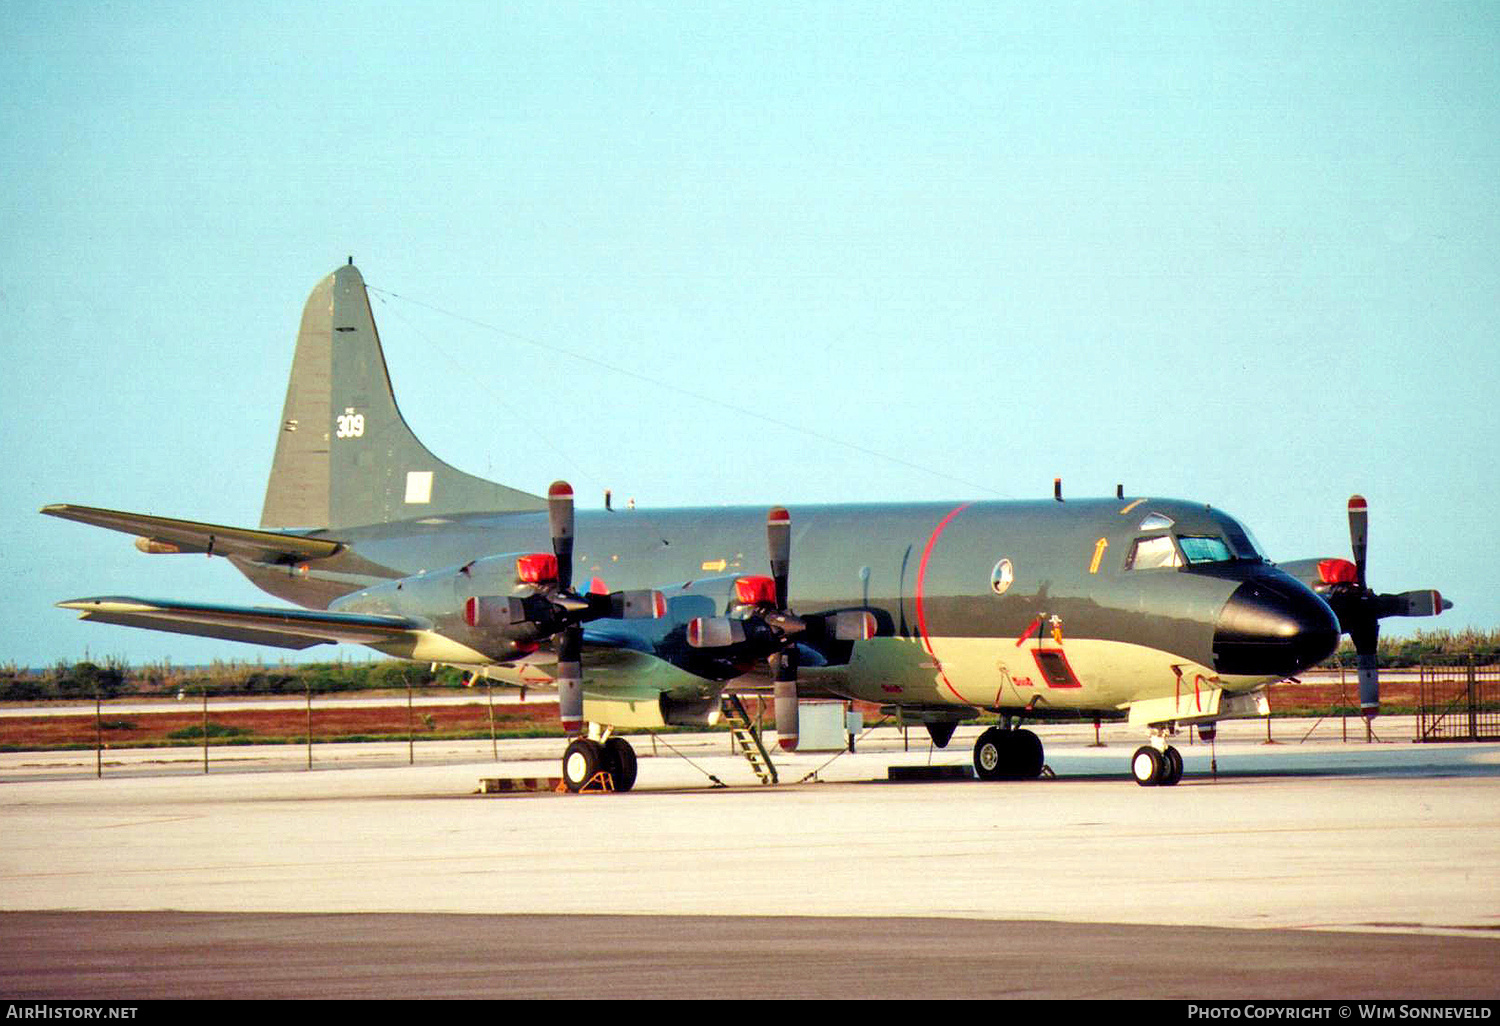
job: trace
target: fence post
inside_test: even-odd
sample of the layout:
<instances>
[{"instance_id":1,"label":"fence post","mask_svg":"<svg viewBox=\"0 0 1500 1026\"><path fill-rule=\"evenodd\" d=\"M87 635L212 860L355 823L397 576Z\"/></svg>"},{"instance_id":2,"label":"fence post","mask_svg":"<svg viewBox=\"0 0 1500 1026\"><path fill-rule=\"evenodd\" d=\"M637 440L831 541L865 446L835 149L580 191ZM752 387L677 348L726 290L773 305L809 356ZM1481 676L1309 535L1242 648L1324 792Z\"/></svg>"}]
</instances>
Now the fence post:
<instances>
[{"instance_id":1,"label":"fence post","mask_svg":"<svg viewBox=\"0 0 1500 1026\"><path fill-rule=\"evenodd\" d=\"M1476 672L1473 653L1468 656L1466 671L1466 684L1470 740L1477 741L1480 734L1477 721L1478 710Z\"/></svg>"},{"instance_id":2,"label":"fence post","mask_svg":"<svg viewBox=\"0 0 1500 1026\"><path fill-rule=\"evenodd\" d=\"M489 723L492 745L492 754L494 761L498 762L498 751L493 701L493 685L491 680L486 676Z\"/></svg>"}]
</instances>

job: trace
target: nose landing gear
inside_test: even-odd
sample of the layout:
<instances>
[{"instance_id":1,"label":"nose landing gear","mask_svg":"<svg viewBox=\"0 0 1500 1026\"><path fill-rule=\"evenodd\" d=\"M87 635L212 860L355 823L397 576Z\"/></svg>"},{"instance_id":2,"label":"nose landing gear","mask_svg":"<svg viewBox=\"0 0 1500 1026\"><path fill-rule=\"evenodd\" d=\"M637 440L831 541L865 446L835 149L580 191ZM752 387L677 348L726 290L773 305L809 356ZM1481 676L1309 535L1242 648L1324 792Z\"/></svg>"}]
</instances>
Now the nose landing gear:
<instances>
[{"instance_id":1,"label":"nose landing gear","mask_svg":"<svg viewBox=\"0 0 1500 1026\"><path fill-rule=\"evenodd\" d=\"M1166 744L1164 735L1154 735L1150 744L1137 749L1131 760L1131 773L1140 786L1173 786L1181 780L1183 773L1183 760L1178 750Z\"/></svg>"}]
</instances>

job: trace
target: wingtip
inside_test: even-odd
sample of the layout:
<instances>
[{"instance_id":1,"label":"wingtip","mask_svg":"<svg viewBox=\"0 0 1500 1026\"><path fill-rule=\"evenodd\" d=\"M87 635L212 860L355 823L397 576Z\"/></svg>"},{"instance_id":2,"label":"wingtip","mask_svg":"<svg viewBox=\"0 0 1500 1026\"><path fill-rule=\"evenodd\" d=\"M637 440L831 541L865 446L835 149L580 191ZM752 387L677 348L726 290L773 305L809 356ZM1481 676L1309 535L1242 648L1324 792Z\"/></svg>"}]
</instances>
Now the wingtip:
<instances>
[{"instance_id":1,"label":"wingtip","mask_svg":"<svg viewBox=\"0 0 1500 1026\"><path fill-rule=\"evenodd\" d=\"M55 607L76 610L83 612L103 611L116 612L143 612L150 611L159 607L157 602L121 596L98 596L67 600L55 603Z\"/></svg>"}]
</instances>

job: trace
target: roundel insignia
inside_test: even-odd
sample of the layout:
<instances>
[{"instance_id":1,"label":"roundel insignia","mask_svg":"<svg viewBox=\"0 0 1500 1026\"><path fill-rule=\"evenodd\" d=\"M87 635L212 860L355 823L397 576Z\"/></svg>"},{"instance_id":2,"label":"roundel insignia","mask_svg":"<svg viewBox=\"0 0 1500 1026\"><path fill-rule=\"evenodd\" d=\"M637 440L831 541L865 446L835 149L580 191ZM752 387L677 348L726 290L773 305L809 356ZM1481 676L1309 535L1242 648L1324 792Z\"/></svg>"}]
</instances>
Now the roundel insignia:
<instances>
[{"instance_id":1,"label":"roundel insignia","mask_svg":"<svg viewBox=\"0 0 1500 1026\"><path fill-rule=\"evenodd\" d=\"M1005 593L1014 580L1014 572L1011 560L1002 558L995 566L992 572L990 585L993 592L998 595Z\"/></svg>"}]
</instances>

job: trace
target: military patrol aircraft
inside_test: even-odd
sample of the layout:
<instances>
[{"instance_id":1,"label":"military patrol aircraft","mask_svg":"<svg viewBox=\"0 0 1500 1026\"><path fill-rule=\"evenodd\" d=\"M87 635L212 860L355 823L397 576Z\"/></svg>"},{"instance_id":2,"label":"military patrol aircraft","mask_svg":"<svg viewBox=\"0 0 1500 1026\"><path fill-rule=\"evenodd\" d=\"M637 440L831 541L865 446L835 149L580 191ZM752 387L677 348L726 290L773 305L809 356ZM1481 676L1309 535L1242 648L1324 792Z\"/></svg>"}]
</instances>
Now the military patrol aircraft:
<instances>
[{"instance_id":1,"label":"military patrol aircraft","mask_svg":"<svg viewBox=\"0 0 1500 1026\"><path fill-rule=\"evenodd\" d=\"M351 260L316 285L304 309L259 530L69 505L47 505L43 513L134 534L142 552L222 555L262 589L301 608L242 607L118 597L85 598L59 603L93 621L297 649L325 643L358 643L397 658L457 666L481 678L523 687L555 686L567 734L562 777L576 791L603 770L622 791L636 781L636 755L616 729L715 724L724 692L756 674L773 682L778 743L796 747L799 695L814 690L879 704L906 723L922 723L941 748L960 723L988 711L1001 717L974 745L974 769L984 779L1034 778L1043 771L1043 745L1021 722L1084 717L1127 718L1150 735L1129 765L1141 785L1175 785L1183 759L1167 740L1180 726L1268 712L1265 688L1326 658L1347 631L1360 651L1362 702L1375 710L1374 643L1382 616L1435 614L1450 606L1434 591L1379 596L1365 585L1365 500L1349 502L1355 560L1308 560L1278 568L1234 517L1201 503L1142 497L1025 501L574 512L572 488L558 481L544 498L473 477L441 462L413 435L396 407L363 279Z\"/></svg>"}]
</instances>

